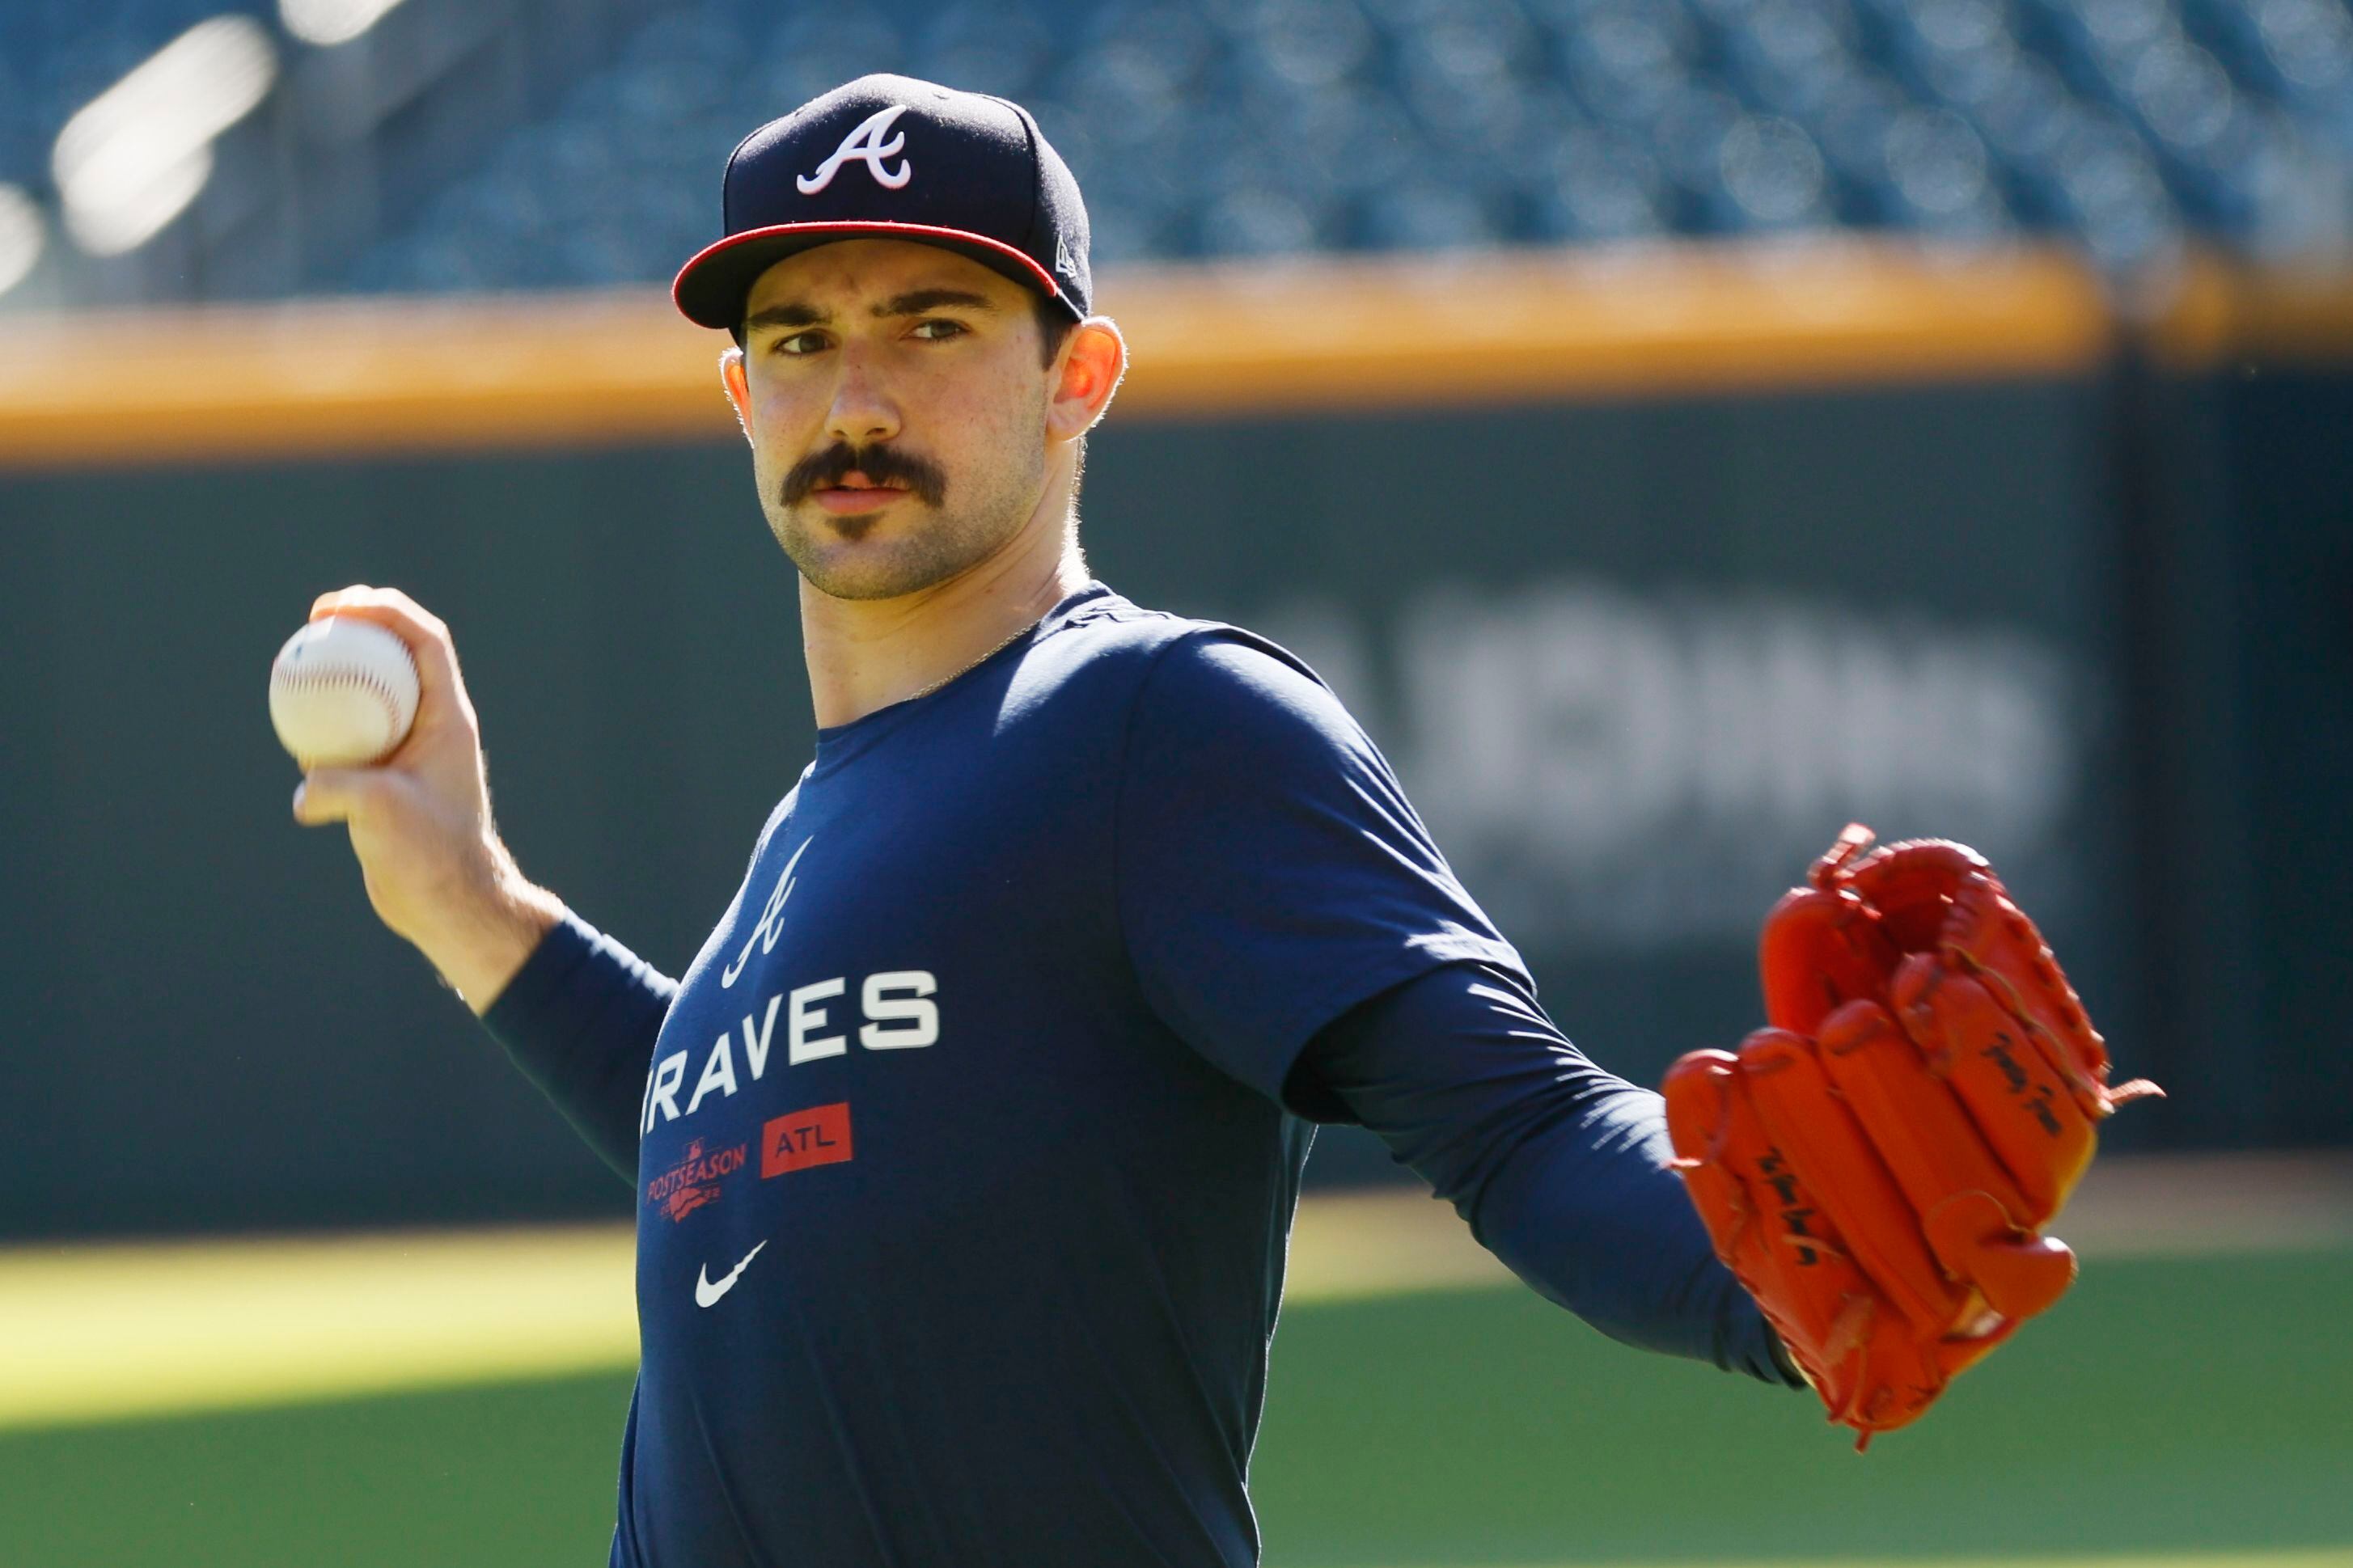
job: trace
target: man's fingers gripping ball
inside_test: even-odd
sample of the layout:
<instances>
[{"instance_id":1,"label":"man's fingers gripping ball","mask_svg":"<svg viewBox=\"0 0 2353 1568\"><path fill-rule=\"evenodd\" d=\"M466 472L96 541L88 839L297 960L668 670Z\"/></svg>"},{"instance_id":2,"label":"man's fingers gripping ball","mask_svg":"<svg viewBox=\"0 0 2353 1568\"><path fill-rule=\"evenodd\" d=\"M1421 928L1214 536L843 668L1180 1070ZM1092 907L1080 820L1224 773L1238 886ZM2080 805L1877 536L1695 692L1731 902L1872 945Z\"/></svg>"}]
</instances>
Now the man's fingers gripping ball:
<instances>
[{"instance_id":1,"label":"man's fingers gripping ball","mask_svg":"<svg viewBox=\"0 0 2353 1568\"><path fill-rule=\"evenodd\" d=\"M420 719L429 723L438 710L466 706L466 697L458 676L453 640L446 623L400 589L357 584L318 595L308 616L314 624L323 618L365 621L395 635L412 655L420 685Z\"/></svg>"},{"instance_id":2,"label":"man's fingers gripping ball","mask_svg":"<svg viewBox=\"0 0 2353 1568\"><path fill-rule=\"evenodd\" d=\"M1972 850L1938 841L1892 846L1864 856L1869 833L1852 826L1767 919L1760 949L1769 1028L1752 1034L1737 1053L1693 1052L1673 1066L1665 1087L1669 1124L1684 1179L1720 1257L1761 1304L1836 1419L1867 1436L1916 1419L1950 1379L2064 1293L2076 1267L2064 1245L2040 1234L2090 1163L2097 1120L2155 1088L2142 1081L2109 1089L2106 1048L2033 927Z\"/></svg>"}]
</instances>

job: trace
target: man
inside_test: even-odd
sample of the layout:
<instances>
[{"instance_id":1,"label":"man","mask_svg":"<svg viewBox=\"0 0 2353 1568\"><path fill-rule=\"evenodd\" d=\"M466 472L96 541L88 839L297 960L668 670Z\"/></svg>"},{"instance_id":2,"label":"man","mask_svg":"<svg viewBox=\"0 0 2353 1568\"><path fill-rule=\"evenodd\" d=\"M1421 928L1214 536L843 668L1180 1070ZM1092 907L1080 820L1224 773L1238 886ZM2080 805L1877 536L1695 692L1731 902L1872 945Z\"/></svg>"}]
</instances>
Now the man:
<instances>
[{"instance_id":1,"label":"man","mask_svg":"<svg viewBox=\"0 0 2353 1568\"><path fill-rule=\"evenodd\" d=\"M1074 181L1018 106L896 77L867 77L754 132L724 179L725 237L687 264L674 295L691 319L737 335L722 363L771 530L794 563L818 730L815 760L769 817L733 903L681 982L662 977L522 877L491 826L479 736L446 628L396 592L354 587L313 608L380 620L416 647L424 699L411 739L381 768L313 771L296 800L302 822L346 821L378 913L422 951L603 1158L640 1186L638 1279L643 1362L623 1444L613 1563L676 1568L745 1563L1250 1565L1260 1545L1244 1486L1311 1121L1371 1126L1532 1286L1620 1339L1801 1386L1755 1304L1717 1260L1670 1163L1658 1100L1587 1063L1545 1017L1521 961L1452 877L1377 751L1311 671L1251 635L1141 609L1088 578L1075 532L1082 448L1125 367L1116 326L1091 313L1086 220Z\"/></svg>"}]
</instances>

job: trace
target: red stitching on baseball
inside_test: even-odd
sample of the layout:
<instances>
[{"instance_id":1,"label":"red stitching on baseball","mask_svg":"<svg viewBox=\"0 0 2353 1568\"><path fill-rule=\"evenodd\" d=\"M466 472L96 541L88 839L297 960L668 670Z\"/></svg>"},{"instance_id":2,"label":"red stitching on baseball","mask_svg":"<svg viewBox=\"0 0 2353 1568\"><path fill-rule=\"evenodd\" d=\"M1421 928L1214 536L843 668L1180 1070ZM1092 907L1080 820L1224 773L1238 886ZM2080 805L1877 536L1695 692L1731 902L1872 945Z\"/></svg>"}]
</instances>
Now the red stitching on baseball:
<instances>
[{"instance_id":1,"label":"red stitching on baseball","mask_svg":"<svg viewBox=\"0 0 2353 1568\"><path fill-rule=\"evenodd\" d=\"M375 694L384 706L386 733L393 738L387 744L396 744L400 739L400 704L395 693L380 679L356 668L330 667L322 673L313 667L306 667L281 676L281 682L287 689L308 688L329 688L339 685L356 685Z\"/></svg>"}]
</instances>

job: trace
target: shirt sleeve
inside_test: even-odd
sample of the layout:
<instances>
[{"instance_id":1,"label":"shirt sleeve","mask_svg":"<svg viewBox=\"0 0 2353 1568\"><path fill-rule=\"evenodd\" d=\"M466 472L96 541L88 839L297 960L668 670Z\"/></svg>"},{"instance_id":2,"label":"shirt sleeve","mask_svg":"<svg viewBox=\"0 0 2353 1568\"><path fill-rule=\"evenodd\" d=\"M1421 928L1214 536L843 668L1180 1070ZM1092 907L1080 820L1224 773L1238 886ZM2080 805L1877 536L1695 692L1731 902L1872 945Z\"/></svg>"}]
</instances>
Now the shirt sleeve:
<instances>
[{"instance_id":1,"label":"shirt sleeve","mask_svg":"<svg viewBox=\"0 0 2353 1568\"><path fill-rule=\"evenodd\" d=\"M638 1120L643 1089L657 1037L679 986L622 945L565 910L480 1020L522 1071L543 1093L604 1162L634 1186L638 1170Z\"/></svg>"},{"instance_id":2,"label":"shirt sleeve","mask_svg":"<svg viewBox=\"0 0 2353 1568\"><path fill-rule=\"evenodd\" d=\"M1756 1303L1717 1258L1671 1161L1662 1099L1594 1066L1554 1026L1519 973L1463 963L1430 973L1360 1005L1318 1034L1300 1058L1286 1091L1293 1109L1315 1120L1356 1122L1375 1131L1466 1219L1476 1239L1538 1292L1613 1338L1639 1347L1699 1359L1775 1384L1805 1386Z\"/></svg>"},{"instance_id":3,"label":"shirt sleeve","mask_svg":"<svg viewBox=\"0 0 2353 1568\"><path fill-rule=\"evenodd\" d=\"M1386 760L1326 687L1279 648L1241 633L1214 627L1182 637L1159 652L1131 710L1113 832L1118 910L1128 953L1148 1003L1169 1027L1229 1076L1277 1100L1292 1061L1312 1034L1356 1004L1439 964L1476 959L1517 971L1522 963L1457 881L1409 804Z\"/></svg>"}]
</instances>

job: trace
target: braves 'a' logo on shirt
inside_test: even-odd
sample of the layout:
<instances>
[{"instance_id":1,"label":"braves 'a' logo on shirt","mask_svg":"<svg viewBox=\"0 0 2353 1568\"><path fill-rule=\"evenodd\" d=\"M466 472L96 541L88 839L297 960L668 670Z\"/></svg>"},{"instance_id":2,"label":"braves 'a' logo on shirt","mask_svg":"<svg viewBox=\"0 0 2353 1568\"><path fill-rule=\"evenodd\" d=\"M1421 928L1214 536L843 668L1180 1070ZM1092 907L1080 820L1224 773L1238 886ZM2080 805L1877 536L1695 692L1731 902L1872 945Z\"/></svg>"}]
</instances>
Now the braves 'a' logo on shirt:
<instances>
[{"instance_id":1,"label":"braves 'a' logo on shirt","mask_svg":"<svg viewBox=\"0 0 2353 1568\"><path fill-rule=\"evenodd\" d=\"M735 959L726 966L722 974L722 988L732 988L748 963L755 942L763 954L774 950L782 931L782 913L795 886L795 868L813 840L813 837L797 847L784 867L756 923Z\"/></svg>"}]
</instances>

